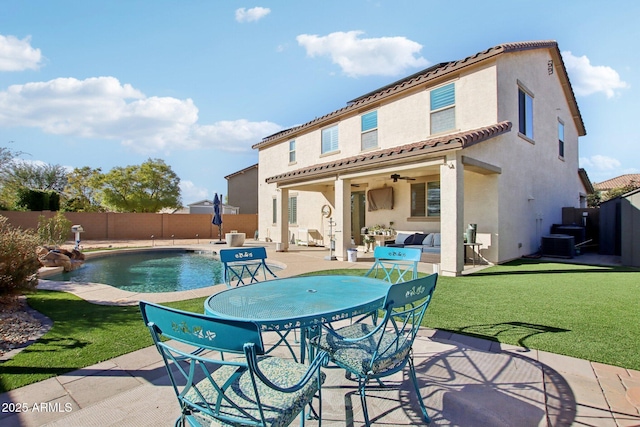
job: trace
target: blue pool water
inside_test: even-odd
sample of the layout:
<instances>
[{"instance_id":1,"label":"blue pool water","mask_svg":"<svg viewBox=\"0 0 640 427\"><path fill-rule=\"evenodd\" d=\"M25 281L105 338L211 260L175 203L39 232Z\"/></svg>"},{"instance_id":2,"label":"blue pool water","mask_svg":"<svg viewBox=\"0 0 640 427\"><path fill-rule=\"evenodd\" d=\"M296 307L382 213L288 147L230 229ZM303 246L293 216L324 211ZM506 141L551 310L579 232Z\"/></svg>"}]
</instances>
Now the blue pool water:
<instances>
[{"instance_id":1,"label":"blue pool water","mask_svg":"<svg viewBox=\"0 0 640 427\"><path fill-rule=\"evenodd\" d=\"M47 280L68 281L78 283L89 282L107 284L126 291L149 293L169 292L196 289L222 283L222 265L218 258L214 256L213 252L173 251L147 251L133 253L111 254L107 256L87 260L82 267L71 272L61 273L46 277Z\"/></svg>"}]
</instances>

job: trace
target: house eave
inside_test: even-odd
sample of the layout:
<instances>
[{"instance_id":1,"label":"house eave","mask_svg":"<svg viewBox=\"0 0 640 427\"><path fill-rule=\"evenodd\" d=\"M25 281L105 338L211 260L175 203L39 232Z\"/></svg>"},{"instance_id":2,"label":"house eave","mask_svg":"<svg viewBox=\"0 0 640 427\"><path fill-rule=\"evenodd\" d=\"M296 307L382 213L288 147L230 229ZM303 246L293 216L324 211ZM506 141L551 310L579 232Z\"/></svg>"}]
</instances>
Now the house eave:
<instances>
[{"instance_id":1,"label":"house eave","mask_svg":"<svg viewBox=\"0 0 640 427\"><path fill-rule=\"evenodd\" d=\"M392 148L380 150L307 167L266 178L265 183L288 184L302 182L312 179L335 176L346 170L353 172L378 169L381 165L389 166L405 162L410 158L412 162L432 157L441 156L446 153L463 149L510 131L512 126L511 122L506 121L497 124L477 129L431 138L418 142Z\"/></svg>"}]
</instances>

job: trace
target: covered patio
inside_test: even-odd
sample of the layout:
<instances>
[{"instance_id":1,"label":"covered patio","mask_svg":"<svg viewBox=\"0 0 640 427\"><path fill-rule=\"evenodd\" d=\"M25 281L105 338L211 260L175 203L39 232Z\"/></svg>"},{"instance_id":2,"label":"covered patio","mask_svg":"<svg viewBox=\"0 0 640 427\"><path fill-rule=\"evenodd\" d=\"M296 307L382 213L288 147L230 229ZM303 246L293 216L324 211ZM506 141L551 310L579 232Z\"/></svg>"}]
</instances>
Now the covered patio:
<instances>
[{"instance_id":1,"label":"covered patio","mask_svg":"<svg viewBox=\"0 0 640 427\"><path fill-rule=\"evenodd\" d=\"M326 239L325 246L331 240L326 223L331 217L336 257L340 260L347 260L347 249L358 243L360 228L372 224L393 223L396 230L441 233L441 244L439 272L444 275L455 276L462 274L465 257L464 234L467 223L477 223L482 244L476 247L482 260L490 264L499 260L498 223L499 186L498 177L502 171L500 167L477 159L468 154L464 149L509 131L512 124L506 122L495 126L449 136L444 139L433 138L423 142L374 152L298 170L267 178L267 184L277 184L277 231L273 241L278 242L282 251L288 250L292 235L295 231L286 217L290 210L289 202L291 194L314 193L318 205L301 208L319 211L324 203L332 207L330 217L323 217L321 227ZM410 207L414 205L411 184L439 182L437 193L439 206L438 215L414 215ZM393 188L393 208L366 212L354 196L362 197L370 190L387 187ZM299 212L298 217L304 216L304 212Z\"/></svg>"}]
</instances>

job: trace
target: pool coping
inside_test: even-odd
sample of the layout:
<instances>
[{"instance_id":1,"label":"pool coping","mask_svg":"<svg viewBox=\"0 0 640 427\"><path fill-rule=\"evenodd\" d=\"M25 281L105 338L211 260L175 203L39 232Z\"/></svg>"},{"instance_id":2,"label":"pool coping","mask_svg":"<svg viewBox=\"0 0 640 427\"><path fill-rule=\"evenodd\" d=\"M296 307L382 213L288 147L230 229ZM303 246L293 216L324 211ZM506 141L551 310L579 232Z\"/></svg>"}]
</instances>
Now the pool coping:
<instances>
[{"instance_id":1,"label":"pool coping","mask_svg":"<svg viewBox=\"0 0 640 427\"><path fill-rule=\"evenodd\" d=\"M41 267L38 273L39 278L37 288L39 290L49 290L69 292L93 304L127 306L138 304L142 300L157 303L162 303L210 296L227 288L226 284L222 283L211 286L185 291L150 293L125 291L106 284L90 282L78 283L50 280L46 277L62 271L62 267ZM216 251L212 248L205 249L201 246L159 246L157 247L112 249L86 253L84 258L89 259L121 254L127 252L175 252L190 251L211 252L217 255ZM287 264L271 260L269 264L285 269Z\"/></svg>"}]
</instances>

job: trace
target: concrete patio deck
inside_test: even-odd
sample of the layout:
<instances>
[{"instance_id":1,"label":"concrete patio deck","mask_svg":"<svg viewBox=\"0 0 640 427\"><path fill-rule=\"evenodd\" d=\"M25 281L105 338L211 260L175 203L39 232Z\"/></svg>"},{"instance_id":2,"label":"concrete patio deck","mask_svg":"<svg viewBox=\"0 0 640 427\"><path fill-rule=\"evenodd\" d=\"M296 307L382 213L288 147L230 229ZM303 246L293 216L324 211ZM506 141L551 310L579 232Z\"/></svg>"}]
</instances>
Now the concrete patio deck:
<instances>
[{"instance_id":1,"label":"concrete patio deck","mask_svg":"<svg viewBox=\"0 0 640 427\"><path fill-rule=\"evenodd\" d=\"M640 372L550 353L501 344L495 342L424 328L415 343L414 350L418 379L433 425L478 426L640 426ZM0 395L0 426L171 426L179 413L178 406L156 347L147 348ZM414 392L406 370L385 382L387 388L371 387L369 402L370 415L374 425L400 426L422 424ZM361 426L364 422L356 386L337 369L327 369L328 378L323 388L323 425ZM284 278L308 271L338 268L369 268L373 259L360 252L358 262L324 261L328 251L321 248L293 246L289 252L276 252L270 244L267 252L270 261L287 265L278 275ZM186 294L130 294L105 285L76 286L42 282L41 288L66 290L98 304L131 304L143 299L159 302L212 294L224 287L217 286ZM216 250L224 246L206 244L189 246ZM430 273L434 266L421 263L419 270ZM27 411L17 413L13 402ZM314 421L306 421L310 427L318 424Z\"/></svg>"}]
</instances>

